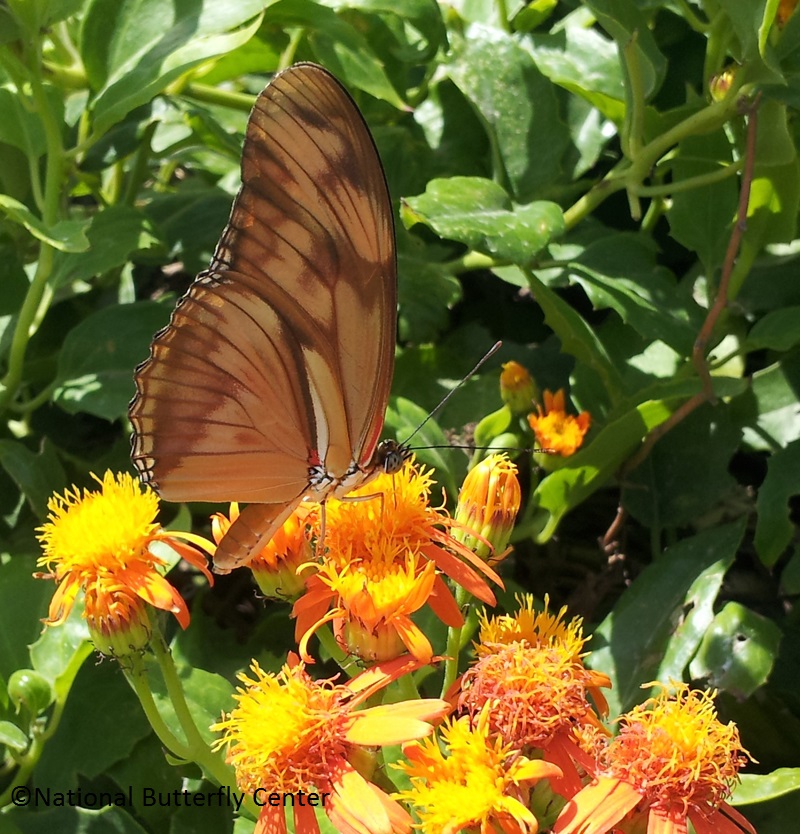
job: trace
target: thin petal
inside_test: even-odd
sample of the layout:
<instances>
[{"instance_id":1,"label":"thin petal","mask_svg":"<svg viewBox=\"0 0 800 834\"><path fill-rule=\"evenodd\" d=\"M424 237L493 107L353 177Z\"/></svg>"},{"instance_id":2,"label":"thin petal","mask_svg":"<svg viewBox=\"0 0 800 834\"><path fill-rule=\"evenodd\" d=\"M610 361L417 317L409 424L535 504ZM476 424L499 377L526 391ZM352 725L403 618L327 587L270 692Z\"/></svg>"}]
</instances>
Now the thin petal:
<instances>
[{"instance_id":1,"label":"thin petal","mask_svg":"<svg viewBox=\"0 0 800 834\"><path fill-rule=\"evenodd\" d=\"M302 805L294 806L294 828L295 834L320 834L320 829L314 809L310 806Z\"/></svg>"},{"instance_id":2,"label":"thin petal","mask_svg":"<svg viewBox=\"0 0 800 834\"><path fill-rule=\"evenodd\" d=\"M376 664L349 681L346 687L358 695L354 702L359 703L393 681L426 665L413 657L407 656L401 656L392 660Z\"/></svg>"},{"instance_id":3,"label":"thin petal","mask_svg":"<svg viewBox=\"0 0 800 834\"><path fill-rule=\"evenodd\" d=\"M48 613L48 618L45 622L49 625L59 625L69 616L80 588L80 581L74 576L68 575L57 587L51 600Z\"/></svg>"},{"instance_id":4,"label":"thin petal","mask_svg":"<svg viewBox=\"0 0 800 834\"><path fill-rule=\"evenodd\" d=\"M422 663L427 665L433 657L433 649L428 639L421 630L408 616L399 615L392 618L392 624L398 635L410 653Z\"/></svg>"},{"instance_id":5,"label":"thin petal","mask_svg":"<svg viewBox=\"0 0 800 834\"><path fill-rule=\"evenodd\" d=\"M411 818L407 815L407 825L402 826L403 819L392 809L391 815L389 805L393 805L400 811L400 807L384 793L366 781L360 774L353 770L347 770L337 777L326 811L336 830L342 834L394 834L401 831L411 831ZM399 821L402 827L396 827Z\"/></svg>"},{"instance_id":6,"label":"thin petal","mask_svg":"<svg viewBox=\"0 0 800 834\"><path fill-rule=\"evenodd\" d=\"M371 746L397 744L425 737L433 731L432 721L437 721L450 712L450 704L437 698L416 701L409 701L377 706L353 713L354 722L347 731L345 737L349 743Z\"/></svg>"},{"instance_id":7,"label":"thin petal","mask_svg":"<svg viewBox=\"0 0 800 834\"><path fill-rule=\"evenodd\" d=\"M687 834L688 829L686 815L668 811L663 809L651 808L648 818L647 834Z\"/></svg>"},{"instance_id":8,"label":"thin petal","mask_svg":"<svg viewBox=\"0 0 800 834\"><path fill-rule=\"evenodd\" d=\"M214 550L213 546L203 538L189 533L176 533L161 533L153 538L161 541L181 556L183 560L200 570L212 585L215 578L209 569L206 557L195 548L200 547L213 556ZM194 543L196 547L189 546L178 540L175 536L180 536Z\"/></svg>"},{"instance_id":9,"label":"thin petal","mask_svg":"<svg viewBox=\"0 0 800 834\"><path fill-rule=\"evenodd\" d=\"M263 806L254 830L253 834L287 834L287 828L284 807Z\"/></svg>"},{"instance_id":10,"label":"thin petal","mask_svg":"<svg viewBox=\"0 0 800 834\"><path fill-rule=\"evenodd\" d=\"M513 779L518 782L548 778L557 778L562 776L561 768L554 764L540 759L534 759L514 767L513 772Z\"/></svg>"},{"instance_id":11,"label":"thin petal","mask_svg":"<svg viewBox=\"0 0 800 834\"><path fill-rule=\"evenodd\" d=\"M615 778L601 778L598 782L585 788L569 801L562 811L552 829L555 834L603 834L619 822L625 814L637 805L642 797L630 785Z\"/></svg>"},{"instance_id":12,"label":"thin petal","mask_svg":"<svg viewBox=\"0 0 800 834\"><path fill-rule=\"evenodd\" d=\"M465 563L449 552L435 545L428 545L421 548L421 552L432 561L449 577L474 596L492 607L496 604L496 598L483 579Z\"/></svg>"},{"instance_id":13,"label":"thin petal","mask_svg":"<svg viewBox=\"0 0 800 834\"><path fill-rule=\"evenodd\" d=\"M707 815L695 809L689 809L689 818L694 826L697 834L741 834L743 829L751 834L756 834L754 827L741 814L726 803L722 803L718 809Z\"/></svg>"},{"instance_id":14,"label":"thin petal","mask_svg":"<svg viewBox=\"0 0 800 834\"><path fill-rule=\"evenodd\" d=\"M435 614L446 626L453 628L461 628L464 624L464 618L452 593L440 575L437 574L428 603Z\"/></svg>"},{"instance_id":15,"label":"thin petal","mask_svg":"<svg viewBox=\"0 0 800 834\"><path fill-rule=\"evenodd\" d=\"M184 600L173 586L161 575L152 571L145 573L133 570L121 570L117 575L120 583L128 587L142 599L157 608L168 611L176 616L180 625L185 629L189 623L189 613Z\"/></svg>"},{"instance_id":16,"label":"thin petal","mask_svg":"<svg viewBox=\"0 0 800 834\"><path fill-rule=\"evenodd\" d=\"M573 745L567 743L563 735L557 734L544 750L544 758L558 766L561 771L561 776L551 779L552 790L569 800L578 794L583 787L582 781L571 754Z\"/></svg>"}]
</instances>

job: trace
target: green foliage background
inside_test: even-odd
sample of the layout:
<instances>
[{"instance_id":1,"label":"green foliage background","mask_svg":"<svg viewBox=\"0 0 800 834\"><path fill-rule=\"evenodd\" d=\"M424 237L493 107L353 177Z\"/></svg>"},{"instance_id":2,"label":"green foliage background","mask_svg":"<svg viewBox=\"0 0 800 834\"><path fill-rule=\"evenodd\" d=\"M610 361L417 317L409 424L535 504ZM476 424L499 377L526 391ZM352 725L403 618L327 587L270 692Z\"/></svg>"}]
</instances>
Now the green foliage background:
<instances>
[{"instance_id":1,"label":"green foliage background","mask_svg":"<svg viewBox=\"0 0 800 834\"><path fill-rule=\"evenodd\" d=\"M535 1L316 0L7 0L0 4L0 487L0 685L0 718L0 791L19 766L31 768L30 783L59 790L199 786L199 772L169 766L116 667L88 663L80 618L39 637L53 585L31 580L39 550L34 537L52 491L92 483L87 473L129 469L126 409L133 392L132 371L192 276L208 263L237 187L242 134L250 106L271 73L299 59L321 62L348 86L375 134L397 209L400 280L399 346L388 434L407 434L498 337L502 351L462 387L414 444L435 443L484 419L479 432L529 446L524 430L499 415L498 366L511 358L526 365L542 389L567 388L574 407L591 411L594 426L578 455L532 467L508 586L567 602L595 628L591 663L613 677L612 714L639 701L644 680L686 679L719 688L721 717L738 721L744 743L758 761L735 796L761 833L788 831L800 814L800 556L793 516L800 487L800 282L798 110L800 103L800 15L775 0L649 0ZM234 674L253 657L275 669L290 642L287 609L257 603L244 576L233 575L209 592L186 573L175 580L193 600L192 627L173 641L196 708L215 718L228 705ZM6 807L0 831L231 831L230 814L202 809L29 809ZM748 117L758 112L750 202L721 311L708 344L711 399L691 353L720 285L742 185ZM455 450L424 451L451 497L466 470L467 457ZM616 516L618 501L625 517L605 551L598 544ZM44 681L55 700L18 697ZM630 464L650 432L669 425L665 434ZM187 525L188 510L175 508L164 520Z\"/></svg>"}]
</instances>

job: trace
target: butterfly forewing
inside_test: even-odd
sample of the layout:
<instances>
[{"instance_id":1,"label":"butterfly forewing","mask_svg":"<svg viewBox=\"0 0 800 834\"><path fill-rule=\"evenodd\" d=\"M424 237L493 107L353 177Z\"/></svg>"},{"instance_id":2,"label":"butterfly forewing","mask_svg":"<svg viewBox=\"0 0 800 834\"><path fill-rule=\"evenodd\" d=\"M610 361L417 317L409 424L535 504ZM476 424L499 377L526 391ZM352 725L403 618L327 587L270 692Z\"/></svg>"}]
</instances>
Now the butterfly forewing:
<instances>
[{"instance_id":1,"label":"butterfly forewing","mask_svg":"<svg viewBox=\"0 0 800 834\"><path fill-rule=\"evenodd\" d=\"M377 151L361 115L347 92L328 72L314 65L300 64L278 75L257 99L248 124L242 160L242 186L208 272L201 273L176 307L169 325L154 337L150 357L136 372L137 394L129 410L134 429L132 460L144 478L167 499L257 502L242 513L239 529L222 549L223 568L247 560L247 549L269 538L310 486L310 466L321 465L335 480L371 459L380 433L392 378L396 306L396 273L391 205Z\"/></svg>"}]
</instances>

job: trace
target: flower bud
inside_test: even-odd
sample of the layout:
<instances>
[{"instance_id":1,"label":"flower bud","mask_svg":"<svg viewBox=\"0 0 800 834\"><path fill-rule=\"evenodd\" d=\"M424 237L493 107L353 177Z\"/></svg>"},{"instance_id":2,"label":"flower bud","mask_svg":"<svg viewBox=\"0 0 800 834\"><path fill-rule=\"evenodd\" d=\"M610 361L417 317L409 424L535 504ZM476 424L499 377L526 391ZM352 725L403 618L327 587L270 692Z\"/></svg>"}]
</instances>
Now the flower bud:
<instances>
[{"instance_id":1,"label":"flower bud","mask_svg":"<svg viewBox=\"0 0 800 834\"><path fill-rule=\"evenodd\" d=\"M513 414L526 414L530 411L532 403L537 393L534 381L527 369L515 361L509 361L503 365L500 380L501 397L504 403L508 405Z\"/></svg>"},{"instance_id":2,"label":"flower bud","mask_svg":"<svg viewBox=\"0 0 800 834\"><path fill-rule=\"evenodd\" d=\"M455 517L458 526L453 531L453 535L480 557L492 563L498 562L503 558L521 502L521 490L517 476L517 467L503 454L494 454L482 461L467 474L461 489Z\"/></svg>"}]
</instances>

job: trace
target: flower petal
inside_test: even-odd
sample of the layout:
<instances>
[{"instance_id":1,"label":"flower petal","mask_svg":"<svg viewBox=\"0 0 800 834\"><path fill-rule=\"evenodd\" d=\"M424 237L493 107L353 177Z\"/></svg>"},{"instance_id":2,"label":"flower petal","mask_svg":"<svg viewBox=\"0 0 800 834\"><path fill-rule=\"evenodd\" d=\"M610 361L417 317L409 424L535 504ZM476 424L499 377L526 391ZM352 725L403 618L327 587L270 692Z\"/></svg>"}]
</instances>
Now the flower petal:
<instances>
[{"instance_id":1,"label":"flower petal","mask_svg":"<svg viewBox=\"0 0 800 834\"><path fill-rule=\"evenodd\" d=\"M604 834L621 820L627 812L633 809L641 799L640 794L631 786L616 778L602 778L596 783L586 787L567 803L552 829L555 834Z\"/></svg>"},{"instance_id":2,"label":"flower petal","mask_svg":"<svg viewBox=\"0 0 800 834\"><path fill-rule=\"evenodd\" d=\"M483 579L465 563L452 554L442 548L435 545L421 546L421 552L432 561L448 576L452 578L459 585L486 604L492 606L496 605L496 598Z\"/></svg>"},{"instance_id":3,"label":"flower petal","mask_svg":"<svg viewBox=\"0 0 800 834\"><path fill-rule=\"evenodd\" d=\"M688 828L686 815L675 811L670 811L659 808L651 808L648 818L647 834L687 834Z\"/></svg>"},{"instance_id":4,"label":"flower petal","mask_svg":"<svg viewBox=\"0 0 800 834\"><path fill-rule=\"evenodd\" d=\"M432 610L445 625L452 628L461 628L464 624L464 619L460 609L452 593L440 575L437 575L428 602Z\"/></svg>"},{"instance_id":5,"label":"flower petal","mask_svg":"<svg viewBox=\"0 0 800 834\"><path fill-rule=\"evenodd\" d=\"M44 621L49 625L59 625L68 617L78 593L80 589L80 580L76 574L68 574L57 587L51 600L48 613L48 618Z\"/></svg>"},{"instance_id":6,"label":"flower petal","mask_svg":"<svg viewBox=\"0 0 800 834\"><path fill-rule=\"evenodd\" d=\"M450 705L445 701L438 699L424 699L424 700L400 702L373 707L353 713L354 722L346 733L346 740L353 744L360 744L369 746L399 744L424 737L430 734L433 728L431 721L437 721L445 716L450 710Z\"/></svg>"},{"instance_id":7,"label":"flower petal","mask_svg":"<svg viewBox=\"0 0 800 834\"><path fill-rule=\"evenodd\" d=\"M750 822L737 811L726 803L722 803L719 808L707 815L696 809L689 809L689 818L694 826L697 834L741 834L743 829L751 834L756 834L756 831Z\"/></svg>"},{"instance_id":8,"label":"flower petal","mask_svg":"<svg viewBox=\"0 0 800 834\"><path fill-rule=\"evenodd\" d=\"M411 831L411 817L394 801L354 770L344 770L332 785L333 790L326 810L331 821L339 834L398 834Z\"/></svg>"},{"instance_id":9,"label":"flower petal","mask_svg":"<svg viewBox=\"0 0 800 834\"><path fill-rule=\"evenodd\" d=\"M411 655L418 659L422 664L429 664L433 656L433 649L428 639L417 625L408 616L398 615L393 618L392 625Z\"/></svg>"},{"instance_id":10,"label":"flower petal","mask_svg":"<svg viewBox=\"0 0 800 834\"><path fill-rule=\"evenodd\" d=\"M283 806L277 807L267 805L263 807L253 832L253 834L287 834L288 831L285 816L285 812Z\"/></svg>"}]
</instances>

